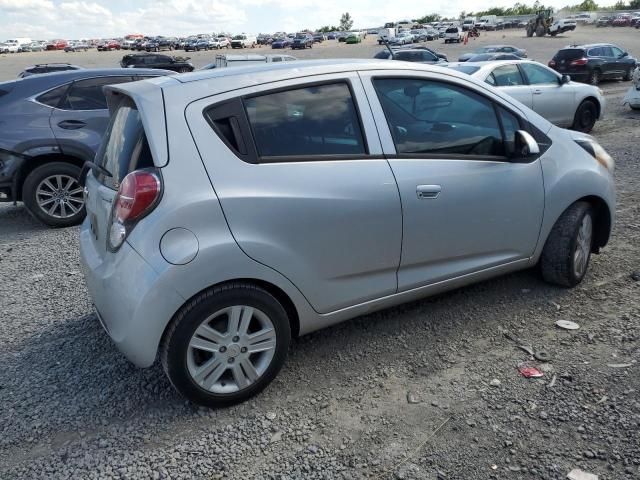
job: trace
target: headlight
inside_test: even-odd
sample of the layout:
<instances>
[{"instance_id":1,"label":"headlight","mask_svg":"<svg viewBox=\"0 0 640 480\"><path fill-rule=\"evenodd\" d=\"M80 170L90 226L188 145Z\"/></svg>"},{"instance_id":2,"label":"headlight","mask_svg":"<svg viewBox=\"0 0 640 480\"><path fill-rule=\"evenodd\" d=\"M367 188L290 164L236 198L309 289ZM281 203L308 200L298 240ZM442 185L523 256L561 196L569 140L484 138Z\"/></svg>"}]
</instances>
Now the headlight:
<instances>
[{"instance_id":1,"label":"headlight","mask_svg":"<svg viewBox=\"0 0 640 480\"><path fill-rule=\"evenodd\" d=\"M593 140L584 139L580 140L576 140L576 143L582 147L586 151L597 161L610 172L613 173L615 166L615 162L612 157L608 154L600 144Z\"/></svg>"}]
</instances>

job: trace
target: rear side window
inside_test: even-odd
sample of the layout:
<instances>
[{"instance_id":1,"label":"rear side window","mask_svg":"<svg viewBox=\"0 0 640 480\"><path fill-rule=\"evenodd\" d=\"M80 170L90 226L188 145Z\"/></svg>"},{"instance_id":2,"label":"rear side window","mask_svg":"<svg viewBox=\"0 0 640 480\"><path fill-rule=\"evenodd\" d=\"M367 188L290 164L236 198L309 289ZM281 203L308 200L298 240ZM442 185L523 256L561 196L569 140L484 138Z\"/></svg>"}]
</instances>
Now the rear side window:
<instances>
[{"instance_id":1,"label":"rear side window","mask_svg":"<svg viewBox=\"0 0 640 480\"><path fill-rule=\"evenodd\" d=\"M357 111L347 83L336 83L289 90L246 98L244 102L247 114L253 133L259 157L270 157L338 155L366 155L365 144Z\"/></svg>"},{"instance_id":2,"label":"rear side window","mask_svg":"<svg viewBox=\"0 0 640 480\"><path fill-rule=\"evenodd\" d=\"M517 65L506 65L495 68L492 74L493 80L487 79L487 83L498 87L505 86L515 86L524 85L524 81L519 70Z\"/></svg>"},{"instance_id":3,"label":"rear side window","mask_svg":"<svg viewBox=\"0 0 640 480\"><path fill-rule=\"evenodd\" d=\"M82 80L74 82L68 91L66 97L59 108L67 110L96 110L107 109L106 99L102 89L106 85L123 83L132 81L132 77L127 76L125 77L106 77Z\"/></svg>"},{"instance_id":4,"label":"rear side window","mask_svg":"<svg viewBox=\"0 0 640 480\"><path fill-rule=\"evenodd\" d=\"M397 60L413 62L422 62L422 56L421 52L417 51L401 51L396 53L395 54L395 59Z\"/></svg>"},{"instance_id":5,"label":"rear side window","mask_svg":"<svg viewBox=\"0 0 640 480\"><path fill-rule=\"evenodd\" d=\"M38 102L51 107L56 108L59 106L69 87L68 84L53 89L37 97L36 99Z\"/></svg>"},{"instance_id":6,"label":"rear side window","mask_svg":"<svg viewBox=\"0 0 640 480\"><path fill-rule=\"evenodd\" d=\"M111 118L101 146L96 156L96 162L113 175L108 177L98 173L98 180L110 188L117 189L124 178L128 173L138 169L152 167L153 161L143 126L141 116L134 103L128 97L124 97L119 104Z\"/></svg>"}]
</instances>

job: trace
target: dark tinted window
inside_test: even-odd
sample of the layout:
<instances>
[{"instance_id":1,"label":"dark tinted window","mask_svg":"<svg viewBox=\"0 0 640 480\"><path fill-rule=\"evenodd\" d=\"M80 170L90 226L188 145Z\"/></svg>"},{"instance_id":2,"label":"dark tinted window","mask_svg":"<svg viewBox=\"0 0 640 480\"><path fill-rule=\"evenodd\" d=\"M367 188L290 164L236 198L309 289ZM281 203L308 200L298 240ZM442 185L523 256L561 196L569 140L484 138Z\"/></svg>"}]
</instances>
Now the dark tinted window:
<instances>
[{"instance_id":1,"label":"dark tinted window","mask_svg":"<svg viewBox=\"0 0 640 480\"><path fill-rule=\"evenodd\" d=\"M589 49L587 53L589 57L599 57L604 55L603 49L600 47L596 47Z\"/></svg>"},{"instance_id":2,"label":"dark tinted window","mask_svg":"<svg viewBox=\"0 0 640 480\"><path fill-rule=\"evenodd\" d=\"M39 96L36 100L41 103L47 105L51 107L58 107L60 104L66 92L70 85L63 85L47 92Z\"/></svg>"},{"instance_id":3,"label":"dark tinted window","mask_svg":"<svg viewBox=\"0 0 640 480\"><path fill-rule=\"evenodd\" d=\"M542 66L529 63L523 63L520 65L528 79L528 83L532 85L546 84L559 85L559 79L557 75L548 69Z\"/></svg>"},{"instance_id":4,"label":"dark tinted window","mask_svg":"<svg viewBox=\"0 0 640 480\"><path fill-rule=\"evenodd\" d=\"M613 46L611 48L613 54L616 58L620 58L624 52L620 48Z\"/></svg>"},{"instance_id":5,"label":"dark tinted window","mask_svg":"<svg viewBox=\"0 0 640 480\"><path fill-rule=\"evenodd\" d=\"M608 57L612 57L614 56L612 48L607 46L603 46L605 47L601 47L602 55L603 56Z\"/></svg>"},{"instance_id":6,"label":"dark tinted window","mask_svg":"<svg viewBox=\"0 0 640 480\"><path fill-rule=\"evenodd\" d=\"M422 61L429 62L436 62L438 61L438 57L430 52L428 51L423 51L422 54Z\"/></svg>"},{"instance_id":7,"label":"dark tinted window","mask_svg":"<svg viewBox=\"0 0 640 480\"><path fill-rule=\"evenodd\" d=\"M581 58L585 55L585 51L582 49L562 49L555 55L555 59L560 60L573 60Z\"/></svg>"},{"instance_id":8,"label":"dark tinted window","mask_svg":"<svg viewBox=\"0 0 640 480\"><path fill-rule=\"evenodd\" d=\"M347 154L351 155L366 154L365 145L356 109L348 86L342 83L296 89L263 95L246 99L245 106L254 135L258 153L261 157L323 155Z\"/></svg>"},{"instance_id":9,"label":"dark tinted window","mask_svg":"<svg viewBox=\"0 0 640 480\"><path fill-rule=\"evenodd\" d=\"M402 51L395 53L394 58L397 60L413 62L421 62L423 57L422 56L422 52L418 51Z\"/></svg>"},{"instance_id":10,"label":"dark tinted window","mask_svg":"<svg viewBox=\"0 0 640 480\"><path fill-rule=\"evenodd\" d=\"M131 100L124 97L110 121L101 147L96 156L96 161L112 174L112 177L99 177L100 181L112 188L118 188L119 184L127 174L137 169L151 167L153 166L153 161L139 112Z\"/></svg>"},{"instance_id":11,"label":"dark tinted window","mask_svg":"<svg viewBox=\"0 0 640 480\"><path fill-rule=\"evenodd\" d=\"M421 153L471 155L505 155L500 126L492 103L483 97L463 88L439 82L410 79L376 79L374 84L395 143L398 153Z\"/></svg>"},{"instance_id":12,"label":"dark tinted window","mask_svg":"<svg viewBox=\"0 0 640 480\"><path fill-rule=\"evenodd\" d=\"M388 59L390 55L390 54L386 49L375 54L374 57L376 59Z\"/></svg>"},{"instance_id":13,"label":"dark tinted window","mask_svg":"<svg viewBox=\"0 0 640 480\"><path fill-rule=\"evenodd\" d=\"M106 77L76 81L71 86L60 108L68 110L92 110L107 109L106 99L103 92L102 87L106 85L128 82L132 81L132 77Z\"/></svg>"},{"instance_id":14,"label":"dark tinted window","mask_svg":"<svg viewBox=\"0 0 640 480\"><path fill-rule=\"evenodd\" d=\"M487 82L498 87L503 86L513 86L524 85L524 81L519 70L517 65L505 65L495 68L493 74L493 84L491 81Z\"/></svg>"}]
</instances>

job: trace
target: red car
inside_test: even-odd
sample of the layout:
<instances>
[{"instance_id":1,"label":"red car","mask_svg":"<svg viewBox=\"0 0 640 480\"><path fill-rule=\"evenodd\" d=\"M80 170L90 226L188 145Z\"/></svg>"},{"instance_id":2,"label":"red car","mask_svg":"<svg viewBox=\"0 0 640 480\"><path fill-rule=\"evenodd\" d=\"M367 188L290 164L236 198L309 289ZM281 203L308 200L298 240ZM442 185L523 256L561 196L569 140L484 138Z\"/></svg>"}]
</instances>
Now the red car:
<instances>
[{"instance_id":1,"label":"red car","mask_svg":"<svg viewBox=\"0 0 640 480\"><path fill-rule=\"evenodd\" d=\"M630 26L631 24L631 15L629 14L620 14L613 20L612 25L615 26Z\"/></svg>"},{"instance_id":2,"label":"red car","mask_svg":"<svg viewBox=\"0 0 640 480\"><path fill-rule=\"evenodd\" d=\"M46 45L46 49L47 51L52 50L63 50L68 46L68 42L65 40L60 39L58 40L54 40L50 42Z\"/></svg>"},{"instance_id":3,"label":"red car","mask_svg":"<svg viewBox=\"0 0 640 480\"><path fill-rule=\"evenodd\" d=\"M98 44L97 49L99 51L105 51L120 50L121 46L119 42L115 40L109 40Z\"/></svg>"}]
</instances>

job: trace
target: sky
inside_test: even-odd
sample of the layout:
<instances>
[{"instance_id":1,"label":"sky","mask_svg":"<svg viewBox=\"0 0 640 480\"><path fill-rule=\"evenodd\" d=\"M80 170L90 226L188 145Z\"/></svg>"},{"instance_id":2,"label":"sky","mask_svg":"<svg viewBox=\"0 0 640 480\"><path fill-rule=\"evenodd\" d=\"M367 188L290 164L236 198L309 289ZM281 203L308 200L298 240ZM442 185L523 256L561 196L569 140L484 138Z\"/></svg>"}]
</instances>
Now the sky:
<instances>
[{"instance_id":1,"label":"sky","mask_svg":"<svg viewBox=\"0 0 640 480\"><path fill-rule=\"evenodd\" d=\"M456 16L462 11L482 10L494 6L510 6L513 2L497 0L436 0L428 4L420 2L403 2L399 4L385 0L318 0L311 2L300 2L293 0L112 0L105 2L66 0L0 0L0 41L16 37L36 39L81 39L114 37L134 33L149 35L171 35L182 36L191 34L227 32L236 33L253 33L282 31L291 32L307 28L312 29L327 25L337 25L343 12L348 11L354 20L354 28L377 27L387 22L415 18L434 12L446 16ZM566 0L548 0L542 2L559 8L569 3L579 3Z\"/></svg>"}]
</instances>

